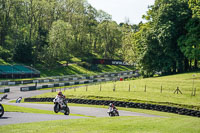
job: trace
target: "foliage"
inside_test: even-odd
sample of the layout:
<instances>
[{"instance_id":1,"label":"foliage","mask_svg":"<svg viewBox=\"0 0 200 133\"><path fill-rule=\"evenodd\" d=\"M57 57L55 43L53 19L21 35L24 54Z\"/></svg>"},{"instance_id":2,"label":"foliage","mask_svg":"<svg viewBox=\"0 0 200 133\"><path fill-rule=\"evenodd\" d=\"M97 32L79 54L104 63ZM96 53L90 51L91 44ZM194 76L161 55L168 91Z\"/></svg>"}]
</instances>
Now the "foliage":
<instances>
[{"instance_id":1,"label":"foliage","mask_svg":"<svg viewBox=\"0 0 200 133\"><path fill-rule=\"evenodd\" d=\"M151 76L158 71L167 74L192 70L193 67L198 69L199 55L199 0L156 0L154 5L149 6L149 11L142 17L148 21L146 23L132 24L127 22L118 24L112 20L112 16L101 10L97 10L88 3L87 0L12 0L0 0L0 57L7 62L16 62L36 65L37 64L41 64L48 69L54 68L60 62L64 61L69 62L71 58L75 57L88 58L93 58L89 55L98 55L99 58L125 60L130 63L135 65L144 75Z\"/></svg>"},{"instance_id":2,"label":"foliage","mask_svg":"<svg viewBox=\"0 0 200 133\"><path fill-rule=\"evenodd\" d=\"M144 73L144 74L149 76L153 75L156 71L161 72L168 74L172 73L185 71L189 70L189 65L188 57L184 55L183 51L181 49L181 45L178 45L178 39L185 35L186 31L185 27L192 17L192 13L188 6L187 0L156 0L154 5L150 7L148 13L142 17L149 21L145 24L140 25L139 31L134 34L134 38L133 43L135 48L133 51L136 58L138 65ZM135 55L136 52L137 58ZM197 58L197 55L194 56ZM142 47L141 49L138 47Z\"/></svg>"},{"instance_id":3,"label":"foliage","mask_svg":"<svg viewBox=\"0 0 200 133\"><path fill-rule=\"evenodd\" d=\"M190 8L191 8L193 12L193 16L196 17L198 17L200 20L200 0L190 0L188 1Z\"/></svg>"},{"instance_id":4,"label":"foliage","mask_svg":"<svg viewBox=\"0 0 200 133\"><path fill-rule=\"evenodd\" d=\"M181 50L187 59L191 60L195 60L195 68L198 68L197 63L197 62L200 58L200 23L199 19L195 18L194 18L190 19L190 20L185 27L187 31L187 33L186 34L181 36L178 41L178 43L180 47Z\"/></svg>"}]
</instances>

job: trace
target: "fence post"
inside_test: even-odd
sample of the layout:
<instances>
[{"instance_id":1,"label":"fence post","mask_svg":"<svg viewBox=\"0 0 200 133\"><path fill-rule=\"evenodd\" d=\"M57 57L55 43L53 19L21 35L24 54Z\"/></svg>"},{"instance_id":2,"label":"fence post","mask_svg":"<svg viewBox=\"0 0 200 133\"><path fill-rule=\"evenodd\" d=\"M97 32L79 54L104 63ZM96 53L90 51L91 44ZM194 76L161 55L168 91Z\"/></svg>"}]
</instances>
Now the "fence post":
<instances>
[{"instance_id":1,"label":"fence post","mask_svg":"<svg viewBox=\"0 0 200 133\"><path fill-rule=\"evenodd\" d=\"M196 94L196 88L194 88L194 97Z\"/></svg>"},{"instance_id":2,"label":"fence post","mask_svg":"<svg viewBox=\"0 0 200 133\"><path fill-rule=\"evenodd\" d=\"M76 92L76 88L74 88L74 92Z\"/></svg>"},{"instance_id":3,"label":"fence post","mask_svg":"<svg viewBox=\"0 0 200 133\"><path fill-rule=\"evenodd\" d=\"M114 93L116 88L114 87L116 87L114 83L114 86L113 91Z\"/></svg>"},{"instance_id":4,"label":"fence post","mask_svg":"<svg viewBox=\"0 0 200 133\"><path fill-rule=\"evenodd\" d=\"M144 92L146 92L146 85L145 83L145 88Z\"/></svg>"},{"instance_id":5,"label":"fence post","mask_svg":"<svg viewBox=\"0 0 200 133\"><path fill-rule=\"evenodd\" d=\"M129 84L129 93L130 91L130 82Z\"/></svg>"},{"instance_id":6,"label":"fence post","mask_svg":"<svg viewBox=\"0 0 200 133\"><path fill-rule=\"evenodd\" d=\"M162 84L161 86L161 94L162 92Z\"/></svg>"},{"instance_id":7,"label":"fence post","mask_svg":"<svg viewBox=\"0 0 200 133\"><path fill-rule=\"evenodd\" d=\"M100 84L100 92L101 90L101 82Z\"/></svg>"},{"instance_id":8,"label":"fence post","mask_svg":"<svg viewBox=\"0 0 200 133\"><path fill-rule=\"evenodd\" d=\"M88 89L88 85L86 85L86 93Z\"/></svg>"}]
</instances>

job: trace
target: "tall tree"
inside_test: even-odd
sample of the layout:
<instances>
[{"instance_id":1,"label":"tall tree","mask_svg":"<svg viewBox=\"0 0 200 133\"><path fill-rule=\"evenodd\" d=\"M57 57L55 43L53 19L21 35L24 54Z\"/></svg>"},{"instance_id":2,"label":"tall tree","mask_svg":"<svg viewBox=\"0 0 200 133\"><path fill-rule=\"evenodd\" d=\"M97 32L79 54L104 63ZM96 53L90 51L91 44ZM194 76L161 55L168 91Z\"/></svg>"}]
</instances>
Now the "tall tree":
<instances>
[{"instance_id":1,"label":"tall tree","mask_svg":"<svg viewBox=\"0 0 200 133\"><path fill-rule=\"evenodd\" d=\"M188 5L187 0L156 0L154 5L150 8L146 17L147 18L149 19L149 23L151 24L150 30L148 30L146 38L147 40L151 40L147 45L146 43L147 48L145 54L146 54L142 60L144 61L146 68L152 69L157 71L170 72L182 71L182 69L184 65L184 59L185 59L183 54L181 51L177 41L182 34L183 36L186 30L184 28L187 22L191 17L191 11L188 7Z\"/></svg>"},{"instance_id":2,"label":"tall tree","mask_svg":"<svg viewBox=\"0 0 200 133\"><path fill-rule=\"evenodd\" d=\"M112 58L116 55L113 54L117 52L116 51L120 48L121 48L121 41L122 35L119 27L116 22L113 22L107 21L106 20L104 21L98 25L98 28L99 36L101 39L101 45L99 46L103 53L103 57L106 58Z\"/></svg>"},{"instance_id":3,"label":"tall tree","mask_svg":"<svg viewBox=\"0 0 200 133\"><path fill-rule=\"evenodd\" d=\"M72 33L72 26L68 23L61 20L57 20L59 21L54 22L50 31L49 36L49 44L50 44L47 50L48 55L51 54L53 54L49 57L52 57L51 61L55 63L54 64L56 64L56 62L65 60L65 61L69 62L69 61L71 57L71 51ZM49 59L46 61L49 62Z\"/></svg>"}]
</instances>

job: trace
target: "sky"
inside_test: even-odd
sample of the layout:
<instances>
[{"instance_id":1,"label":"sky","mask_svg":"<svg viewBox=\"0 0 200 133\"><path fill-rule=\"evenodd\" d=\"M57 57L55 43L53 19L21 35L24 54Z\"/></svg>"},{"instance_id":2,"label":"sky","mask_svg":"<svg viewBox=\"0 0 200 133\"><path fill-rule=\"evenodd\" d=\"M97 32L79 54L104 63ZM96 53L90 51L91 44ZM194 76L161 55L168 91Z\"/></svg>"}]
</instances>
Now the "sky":
<instances>
[{"instance_id":1,"label":"sky","mask_svg":"<svg viewBox=\"0 0 200 133\"><path fill-rule=\"evenodd\" d=\"M148 6L153 5L155 0L88 0L88 4L89 2L95 9L100 10L100 9L111 15L112 15L112 20L116 21L118 24L122 22L126 22L127 18L128 19L130 24L137 24L142 21L144 22L146 21L142 19L142 15L146 14L146 13L148 10Z\"/></svg>"}]
</instances>

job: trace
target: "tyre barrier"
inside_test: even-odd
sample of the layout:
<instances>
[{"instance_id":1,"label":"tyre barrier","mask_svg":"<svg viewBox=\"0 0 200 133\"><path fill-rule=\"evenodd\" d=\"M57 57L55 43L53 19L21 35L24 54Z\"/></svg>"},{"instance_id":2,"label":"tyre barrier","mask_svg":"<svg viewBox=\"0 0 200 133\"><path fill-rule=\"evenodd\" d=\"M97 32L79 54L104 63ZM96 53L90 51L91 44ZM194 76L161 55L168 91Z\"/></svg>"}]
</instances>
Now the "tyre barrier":
<instances>
[{"instance_id":1,"label":"tyre barrier","mask_svg":"<svg viewBox=\"0 0 200 133\"><path fill-rule=\"evenodd\" d=\"M6 93L10 92L10 88L3 88L5 89L0 89L0 92L5 93Z\"/></svg>"},{"instance_id":2,"label":"tyre barrier","mask_svg":"<svg viewBox=\"0 0 200 133\"><path fill-rule=\"evenodd\" d=\"M59 77L54 79L45 79L31 80L15 81L4 81L0 82L0 85L14 85L25 84L40 83L58 82L69 81L74 81L86 79L91 80L97 78L115 77L124 76L130 76L137 77L139 76L138 72L130 71L124 71L126 72L110 73L103 73L99 75L89 76L82 77L78 77L75 75L77 77L61 77L63 78ZM74 76L73 74L72 76Z\"/></svg>"},{"instance_id":3,"label":"tyre barrier","mask_svg":"<svg viewBox=\"0 0 200 133\"><path fill-rule=\"evenodd\" d=\"M173 107L162 105L148 104L142 103L126 102L118 101L102 100L98 100L80 99L67 99L69 103L85 104L98 105L107 105L107 106L111 103L112 103L116 106L120 107L135 108L151 110L154 110L164 112L173 113L183 115L198 117L200 117L200 111L198 110L194 110L183 108ZM25 98L24 101L27 102L53 102L53 99L55 98Z\"/></svg>"}]
</instances>

